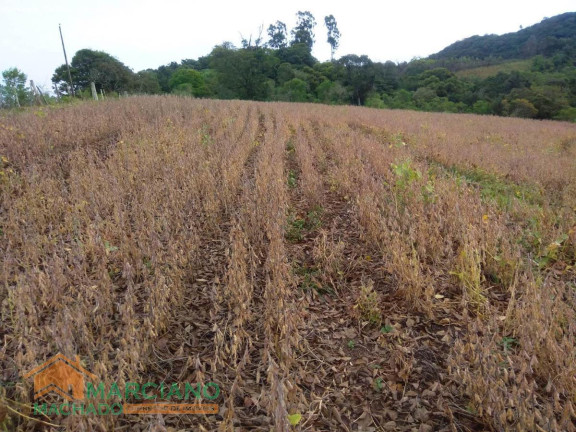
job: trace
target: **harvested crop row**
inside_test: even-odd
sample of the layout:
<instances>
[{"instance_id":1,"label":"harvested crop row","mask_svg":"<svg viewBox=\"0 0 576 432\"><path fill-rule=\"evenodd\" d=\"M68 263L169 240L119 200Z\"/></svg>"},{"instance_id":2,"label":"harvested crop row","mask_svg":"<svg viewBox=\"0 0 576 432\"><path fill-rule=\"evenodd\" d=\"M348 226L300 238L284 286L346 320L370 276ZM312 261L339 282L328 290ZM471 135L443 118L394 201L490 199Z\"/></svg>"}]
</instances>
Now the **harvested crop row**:
<instances>
[{"instance_id":1,"label":"harvested crop row","mask_svg":"<svg viewBox=\"0 0 576 432\"><path fill-rule=\"evenodd\" d=\"M0 418L5 405L27 416L75 430L180 430L414 430L573 430L576 387L574 270L576 262L576 168L570 155L576 128L569 124L310 105L212 101L170 97L137 97L49 110L44 118L30 112L0 118L0 316L0 380L17 384L0 389ZM211 382L219 385L218 415L35 416L31 409L34 384L21 376L59 352L72 359L76 355L105 384ZM0 423L14 429L49 430L47 425L11 412Z\"/></svg>"}]
</instances>

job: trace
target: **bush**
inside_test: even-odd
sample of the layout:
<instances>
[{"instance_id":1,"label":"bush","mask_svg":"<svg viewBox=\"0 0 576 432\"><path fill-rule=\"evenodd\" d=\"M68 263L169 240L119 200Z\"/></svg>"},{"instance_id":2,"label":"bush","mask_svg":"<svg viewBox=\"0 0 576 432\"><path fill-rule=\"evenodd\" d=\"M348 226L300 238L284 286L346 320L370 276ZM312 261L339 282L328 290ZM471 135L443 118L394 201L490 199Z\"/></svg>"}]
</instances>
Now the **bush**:
<instances>
[{"instance_id":1,"label":"bush","mask_svg":"<svg viewBox=\"0 0 576 432\"><path fill-rule=\"evenodd\" d=\"M385 108L385 105L380 96L378 93L372 93L368 95L368 96L365 103L365 106L375 108Z\"/></svg>"},{"instance_id":2,"label":"bush","mask_svg":"<svg viewBox=\"0 0 576 432\"><path fill-rule=\"evenodd\" d=\"M538 115L538 111L534 105L529 101L525 99L515 99L507 104L506 110L510 116L516 117L529 118L534 118Z\"/></svg>"},{"instance_id":3,"label":"bush","mask_svg":"<svg viewBox=\"0 0 576 432\"><path fill-rule=\"evenodd\" d=\"M560 120L574 122L576 122L576 107L569 107L562 109L553 119Z\"/></svg>"}]
</instances>

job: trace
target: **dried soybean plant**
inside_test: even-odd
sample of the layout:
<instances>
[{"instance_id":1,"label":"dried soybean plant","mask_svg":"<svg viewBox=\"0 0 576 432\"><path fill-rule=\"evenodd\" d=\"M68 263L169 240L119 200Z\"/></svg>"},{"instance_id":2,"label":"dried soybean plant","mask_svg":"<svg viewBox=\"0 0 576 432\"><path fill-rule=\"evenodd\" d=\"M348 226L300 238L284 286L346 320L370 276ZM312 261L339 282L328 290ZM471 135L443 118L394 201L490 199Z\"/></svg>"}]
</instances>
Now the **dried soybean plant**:
<instances>
[{"instance_id":1,"label":"dried soybean plant","mask_svg":"<svg viewBox=\"0 0 576 432\"><path fill-rule=\"evenodd\" d=\"M51 417L68 430L136 427L276 430L351 430L356 427L405 430L574 430L574 298L576 167L571 163L575 126L566 123L313 105L200 100L171 97L136 97L48 109L43 117L31 111L0 118L0 246L1 380L12 381L58 352L75 357L108 385L132 381L211 380L222 385L221 416ZM31 382L25 381L0 394L0 410L14 401L30 402ZM32 428L33 421L11 413L6 418L17 428Z\"/></svg>"}]
</instances>

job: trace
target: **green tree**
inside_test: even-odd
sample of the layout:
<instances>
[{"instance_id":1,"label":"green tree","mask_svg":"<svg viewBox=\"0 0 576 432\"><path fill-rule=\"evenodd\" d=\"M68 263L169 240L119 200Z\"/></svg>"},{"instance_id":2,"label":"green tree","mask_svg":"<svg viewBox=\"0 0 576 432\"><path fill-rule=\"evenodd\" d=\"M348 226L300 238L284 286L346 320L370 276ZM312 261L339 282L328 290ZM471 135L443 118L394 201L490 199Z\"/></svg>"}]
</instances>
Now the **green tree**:
<instances>
[{"instance_id":1,"label":"green tree","mask_svg":"<svg viewBox=\"0 0 576 432\"><path fill-rule=\"evenodd\" d=\"M201 68L200 62L198 60L190 59L182 59L180 63L180 64L182 67L186 67L191 69L200 70Z\"/></svg>"},{"instance_id":2,"label":"green tree","mask_svg":"<svg viewBox=\"0 0 576 432\"><path fill-rule=\"evenodd\" d=\"M203 97L208 95L208 90L203 76L200 72L190 68L182 67L173 73L169 81L169 87L173 93L182 94L188 94L197 97Z\"/></svg>"},{"instance_id":3,"label":"green tree","mask_svg":"<svg viewBox=\"0 0 576 432\"><path fill-rule=\"evenodd\" d=\"M97 90L114 91L118 92L131 90L134 85L134 81L135 75L131 69L109 54L101 51L96 51L88 49L82 49L77 52L72 59L71 64L71 74L75 89L79 91L89 90L90 86L90 82L95 82ZM67 74L65 65L61 65L56 70L52 78L53 83L57 85L63 93L68 93Z\"/></svg>"},{"instance_id":4,"label":"green tree","mask_svg":"<svg viewBox=\"0 0 576 432\"><path fill-rule=\"evenodd\" d=\"M491 105L488 101L482 100L477 100L473 105L471 109L472 112L478 114L492 114L493 110Z\"/></svg>"},{"instance_id":5,"label":"green tree","mask_svg":"<svg viewBox=\"0 0 576 432\"><path fill-rule=\"evenodd\" d=\"M289 63L285 62L280 64L279 64L276 70L275 76L277 84L281 85L295 77L295 68Z\"/></svg>"},{"instance_id":6,"label":"green tree","mask_svg":"<svg viewBox=\"0 0 576 432\"><path fill-rule=\"evenodd\" d=\"M542 72L553 71L555 67L553 61L550 59L544 58L543 56L539 55L537 56L536 56L532 59L532 63L531 70L537 72Z\"/></svg>"},{"instance_id":7,"label":"green tree","mask_svg":"<svg viewBox=\"0 0 576 432\"><path fill-rule=\"evenodd\" d=\"M254 100L266 100L270 90L269 82L279 61L270 51L260 47L253 47L242 49L236 49L222 45L214 48L211 54L210 66L217 72L220 88L217 97L224 98L236 98Z\"/></svg>"},{"instance_id":8,"label":"green tree","mask_svg":"<svg viewBox=\"0 0 576 432\"><path fill-rule=\"evenodd\" d=\"M529 101L525 99L515 99L509 102L506 100L503 102L505 107L505 111L509 113L510 116L517 117L530 118L534 118L538 115L538 111L536 107Z\"/></svg>"},{"instance_id":9,"label":"green tree","mask_svg":"<svg viewBox=\"0 0 576 432\"><path fill-rule=\"evenodd\" d=\"M215 70L207 68L200 71L203 77L206 86L207 92L209 96L215 96L224 99L230 99L232 96L223 94L222 90L223 88L219 81L218 73Z\"/></svg>"},{"instance_id":10,"label":"green tree","mask_svg":"<svg viewBox=\"0 0 576 432\"><path fill-rule=\"evenodd\" d=\"M324 18L325 23L327 30L327 41L331 48L331 61L333 61L335 52L339 45L339 40L341 35L339 30L335 19L333 15L329 15Z\"/></svg>"},{"instance_id":11,"label":"green tree","mask_svg":"<svg viewBox=\"0 0 576 432\"><path fill-rule=\"evenodd\" d=\"M411 109L415 108L413 100L413 94L409 91L405 89L401 88L394 93L388 104L391 108L406 109Z\"/></svg>"},{"instance_id":12,"label":"green tree","mask_svg":"<svg viewBox=\"0 0 576 432\"><path fill-rule=\"evenodd\" d=\"M343 83L351 88L352 102L353 104L364 105L368 93L373 90L375 77L375 73L372 61L365 55L360 56L354 55L347 55L339 59L337 63L339 65L343 68Z\"/></svg>"},{"instance_id":13,"label":"green tree","mask_svg":"<svg viewBox=\"0 0 576 432\"><path fill-rule=\"evenodd\" d=\"M285 83L278 91L278 99L280 100L294 102L303 102L308 101L308 90L306 82L298 78L293 78Z\"/></svg>"},{"instance_id":14,"label":"green tree","mask_svg":"<svg viewBox=\"0 0 576 432\"><path fill-rule=\"evenodd\" d=\"M470 96L470 85L460 79L446 68L433 68L435 69L427 70L418 76L418 81L419 88L427 88L433 90L438 97L448 98L450 101L457 102L463 101Z\"/></svg>"},{"instance_id":15,"label":"green tree","mask_svg":"<svg viewBox=\"0 0 576 432\"><path fill-rule=\"evenodd\" d=\"M335 82L338 78L339 69L341 69L339 65L338 65L333 62L329 62L318 63L314 64L313 68L317 71L323 76L327 79Z\"/></svg>"},{"instance_id":16,"label":"green tree","mask_svg":"<svg viewBox=\"0 0 576 432\"><path fill-rule=\"evenodd\" d=\"M287 29L286 24L280 21L276 21L276 23L269 26L267 32L269 37L268 46L274 49L286 48L288 39L287 33Z\"/></svg>"},{"instance_id":17,"label":"green tree","mask_svg":"<svg viewBox=\"0 0 576 432\"><path fill-rule=\"evenodd\" d=\"M172 62L167 65L163 65L157 68L156 72L161 90L166 93L170 92L169 80L174 72L180 67L177 62Z\"/></svg>"},{"instance_id":18,"label":"green tree","mask_svg":"<svg viewBox=\"0 0 576 432\"><path fill-rule=\"evenodd\" d=\"M319 71L314 68L307 66L305 66L295 72L295 76L301 79L307 83L307 88L310 93L310 98L315 93L317 88L322 82L326 80L326 77Z\"/></svg>"},{"instance_id":19,"label":"green tree","mask_svg":"<svg viewBox=\"0 0 576 432\"><path fill-rule=\"evenodd\" d=\"M30 90L26 87L27 77L23 72L16 68L10 68L2 72L3 83L0 87L0 105L4 107L19 107L29 103L32 99Z\"/></svg>"},{"instance_id":20,"label":"green tree","mask_svg":"<svg viewBox=\"0 0 576 432\"><path fill-rule=\"evenodd\" d=\"M374 92L370 92L372 93L369 93L366 99L365 105L368 107L375 108L385 108L385 105L381 97L378 93Z\"/></svg>"},{"instance_id":21,"label":"green tree","mask_svg":"<svg viewBox=\"0 0 576 432\"><path fill-rule=\"evenodd\" d=\"M390 61L385 62L387 63L374 63L374 69L375 77L374 86L375 90L380 93L384 92L390 96L399 86L399 74L397 65Z\"/></svg>"},{"instance_id":22,"label":"green tree","mask_svg":"<svg viewBox=\"0 0 576 432\"><path fill-rule=\"evenodd\" d=\"M569 106L565 92L561 88L554 86L533 86L529 88L514 89L505 97L511 104L516 100L528 101L538 111L534 117L542 119L550 119L555 117L562 110ZM509 115L513 115L514 107L510 107L508 110Z\"/></svg>"},{"instance_id":23,"label":"green tree","mask_svg":"<svg viewBox=\"0 0 576 432\"><path fill-rule=\"evenodd\" d=\"M314 33L313 31L316 24L315 18L313 16L309 11L298 11L297 16L297 23L295 27L292 31L292 36L293 38L291 43L292 45L299 44L305 44L311 52L314 42Z\"/></svg>"},{"instance_id":24,"label":"green tree","mask_svg":"<svg viewBox=\"0 0 576 432\"><path fill-rule=\"evenodd\" d=\"M134 84L134 90L139 93L152 94L157 94L161 93L161 90L159 82L157 73L152 70L145 70L137 73L135 77Z\"/></svg>"},{"instance_id":25,"label":"green tree","mask_svg":"<svg viewBox=\"0 0 576 432\"><path fill-rule=\"evenodd\" d=\"M276 54L279 59L285 62L295 65L296 67L305 65L310 67L314 66L317 61L312 55L310 49L307 44L301 43L296 44L292 44L285 48L279 50Z\"/></svg>"},{"instance_id":26,"label":"green tree","mask_svg":"<svg viewBox=\"0 0 576 432\"><path fill-rule=\"evenodd\" d=\"M509 73L499 72L497 75L489 77L482 81L479 85L484 95L490 98L497 98L507 94L513 89L530 88L531 83L526 74L517 71L513 71Z\"/></svg>"},{"instance_id":27,"label":"green tree","mask_svg":"<svg viewBox=\"0 0 576 432\"><path fill-rule=\"evenodd\" d=\"M560 120L567 121L576 122L576 107L569 107L562 109L555 117L555 119Z\"/></svg>"},{"instance_id":28,"label":"green tree","mask_svg":"<svg viewBox=\"0 0 576 432\"><path fill-rule=\"evenodd\" d=\"M417 107L421 109L426 110L427 106L434 101L437 97L436 92L432 89L428 87L419 87L413 95L413 99Z\"/></svg>"},{"instance_id":29,"label":"green tree","mask_svg":"<svg viewBox=\"0 0 576 432\"><path fill-rule=\"evenodd\" d=\"M434 60L422 59L415 59L408 63L403 63L399 65L400 85L403 88L407 90L413 91L420 87L420 77L422 73L435 67L436 63Z\"/></svg>"},{"instance_id":30,"label":"green tree","mask_svg":"<svg viewBox=\"0 0 576 432\"><path fill-rule=\"evenodd\" d=\"M318 101L327 104L344 104L350 101L350 92L339 82L334 82L329 80L325 80L316 88L317 98L318 96Z\"/></svg>"}]
</instances>

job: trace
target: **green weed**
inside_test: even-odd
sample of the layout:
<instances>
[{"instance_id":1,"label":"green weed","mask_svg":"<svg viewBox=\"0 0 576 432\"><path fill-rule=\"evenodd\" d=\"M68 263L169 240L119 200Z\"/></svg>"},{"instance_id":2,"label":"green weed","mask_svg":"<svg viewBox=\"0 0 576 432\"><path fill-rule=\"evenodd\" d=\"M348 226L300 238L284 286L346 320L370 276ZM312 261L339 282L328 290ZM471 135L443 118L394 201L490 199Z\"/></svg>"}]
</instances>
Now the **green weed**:
<instances>
[{"instance_id":1,"label":"green weed","mask_svg":"<svg viewBox=\"0 0 576 432\"><path fill-rule=\"evenodd\" d=\"M420 179L422 176L421 172L411 166L411 161L412 160L408 159L404 161L397 164L391 164L392 169L396 177L396 187L402 190L406 189L409 185L415 181Z\"/></svg>"},{"instance_id":2,"label":"green weed","mask_svg":"<svg viewBox=\"0 0 576 432\"><path fill-rule=\"evenodd\" d=\"M309 291L313 290L319 294L329 294L334 293L332 289L322 285L319 280L321 273L319 269L315 267L301 266L295 266L294 269L294 273L299 279L298 287L304 291Z\"/></svg>"},{"instance_id":3,"label":"green weed","mask_svg":"<svg viewBox=\"0 0 576 432\"><path fill-rule=\"evenodd\" d=\"M295 171L291 170L290 170L288 174L288 181L287 181L289 188L293 189L297 187L298 181L297 173Z\"/></svg>"},{"instance_id":4,"label":"green weed","mask_svg":"<svg viewBox=\"0 0 576 432\"><path fill-rule=\"evenodd\" d=\"M114 252L118 250L118 247L111 245L108 241L104 241L104 243L105 249L107 254L111 252Z\"/></svg>"},{"instance_id":5,"label":"green weed","mask_svg":"<svg viewBox=\"0 0 576 432\"><path fill-rule=\"evenodd\" d=\"M322 222L321 218L324 212L321 206L316 205L307 213L306 222L307 222L306 227L309 230L314 230L319 228L322 226Z\"/></svg>"},{"instance_id":6,"label":"green weed","mask_svg":"<svg viewBox=\"0 0 576 432\"><path fill-rule=\"evenodd\" d=\"M211 145L213 142L208 125L204 124L202 127L199 131L201 138L202 145L207 146Z\"/></svg>"},{"instance_id":7,"label":"green weed","mask_svg":"<svg viewBox=\"0 0 576 432\"><path fill-rule=\"evenodd\" d=\"M292 139L289 139L286 145L286 151L291 154L291 153L295 153L295 147Z\"/></svg>"},{"instance_id":8,"label":"green weed","mask_svg":"<svg viewBox=\"0 0 576 432\"><path fill-rule=\"evenodd\" d=\"M305 220L295 215L291 214L288 217L287 225L285 235L286 239L292 242L298 242L302 240L304 235L306 224Z\"/></svg>"},{"instance_id":9,"label":"green weed","mask_svg":"<svg viewBox=\"0 0 576 432\"><path fill-rule=\"evenodd\" d=\"M382 391L384 386L383 379L380 377L379 377L375 379L373 383L373 386L376 391L380 392Z\"/></svg>"},{"instance_id":10,"label":"green weed","mask_svg":"<svg viewBox=\"0 0 576 432\"><path fill-rule=\"evenodd\" d=\"M393 327L389 325L386 325L382 327L380 331L384 334L387 334L393 331L394 328Z\"/></svg>"},{"instance_id":11,"label":"green weed","mask_svg":"<svg viewBox=\"0 0 576 432\"><path fill-rule=\"evenodd\" d=\"M502 345L505 352L509 352L511 348L518 345L518 342L516 338L512 337L503 337L500 343Z\"/></svg>"},{"instance_id":12,"label":"green weed","mask_svg":"<svg viewBox=\"0 0 576 432\"><path fill-rule=\"evenodd\" d=\"M286 230L285 235L286 239L292 242L298 242L303 240L305 233L318 229L322 226L322 221L321 217L323 213L323 209L319 206L316 206L308 212L304 218L297 215L292 212L288 214Z\"/></svg>"}]
</instances>

